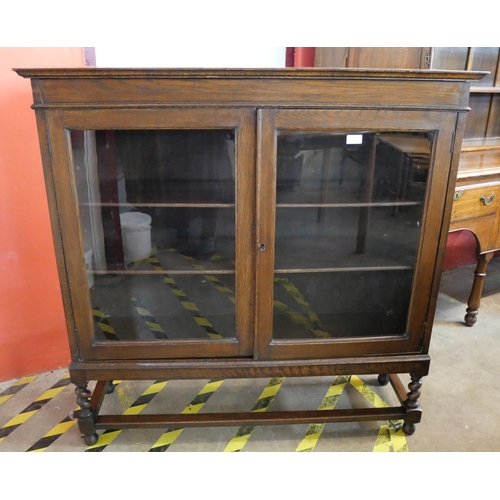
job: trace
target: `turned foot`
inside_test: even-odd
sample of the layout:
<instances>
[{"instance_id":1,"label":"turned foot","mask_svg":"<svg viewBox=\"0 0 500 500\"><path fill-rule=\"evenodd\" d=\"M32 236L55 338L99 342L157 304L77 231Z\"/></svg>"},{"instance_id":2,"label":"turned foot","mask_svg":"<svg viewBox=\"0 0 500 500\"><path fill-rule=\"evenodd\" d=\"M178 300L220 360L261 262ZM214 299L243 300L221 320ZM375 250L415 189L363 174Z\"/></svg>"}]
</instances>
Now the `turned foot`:
<instances>
[{"instance_id":1,"label":"turned foot","mask_svg":"<svg viewBox=\"0 0 500 500\"><path fill-rule=\"evenodd\" d=\"M410 391L407 394L407 398L404 402L406 413L404 418L403 431L406 435L412 435L415 431L415 424L420 422L422 411L418 399L421 394L422 379L418 374L410 373L411 381L408 386Z\"/></svg>"},{"instance_id":2,"label":"turned foot","mask_svg":"<svg viewBox=\"0 0 500 500\"><path fill-rule=\"evenodd\" d=\"M75 391L77 395L77 403L81 409L78 415L78 424L80 431L84 436L84 441L86 445L92 445L96 443L98 438L96 433L94 413L92 409L91 397L91 393L87 388L87 384L81 386L77 386Z\"/></svg>"},{"instance_id":3,"label":"turned foot","mask_svg":"<svg viewBox=\"0 0 500 500\"><path fill-rule=\"evenodd\" d=\"M96 444L98 440L98 436L97 433L92 433L94 434L85 435L84 438L84 443L88 446L92 446Z\"/></svg>"},{"instance_id":4,"label":"turned foot","mask_svg":"<svg viewBox=\"0 0 500 500\"><path fill-rule=\"evenodd\" d=\"M465 324L470 327L472 327L477 321L478 310L473 310L469 308L466 309L466 314L464 318Z\"/></svg>"},{"instance_id":5,"label":"turned foot","mask_svg":"<svg viewBox=\"0 0 500 500\"><path fill-rule=\"evenodd\" d=\"M468 302L464 320L466 325L472 327L477 321L478 312L480 305L482 290L486 273L487 265L493 256L493 252L485 254L480 254L478 257L478 262L474 274L474 279L473 284Z\"/></svg>"},{"instance_id":6,"label":"turned foot","mask_svg":"<svg viewBox=\"0 0 500 500\"><path fill-rule=\"evenodd\" d=\"M416 428L415 424L411 423L404 423L402 429L404 434L407 435L413 435L416 429Z\"/></svg>"},{"instance_id":7,"label":"turned foot","mask_svg":"<svg viewBox=\"0 0 500 500\"><path fill-rule=\"evenodd\" d=\"M378 383L383 386L387 385L389 382L389 376L386 374L380 374L378 377Z\"/></svg>"}]
</instances>

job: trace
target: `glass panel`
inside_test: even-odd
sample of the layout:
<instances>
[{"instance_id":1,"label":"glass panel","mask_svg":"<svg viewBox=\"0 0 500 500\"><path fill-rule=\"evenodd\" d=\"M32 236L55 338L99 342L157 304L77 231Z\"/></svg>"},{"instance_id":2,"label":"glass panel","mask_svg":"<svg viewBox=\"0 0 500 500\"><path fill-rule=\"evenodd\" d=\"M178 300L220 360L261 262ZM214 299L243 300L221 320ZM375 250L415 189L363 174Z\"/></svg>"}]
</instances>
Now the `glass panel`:
<instances>
[{"instance_id":1,"label":"glass panel","mask_svg":"<svg viewBox=\"0 0 500 500\"><path fill-rule=\"evenodd\" d=\"M96 338L100 340L211 339L234 338L236 327L235 300L235 174L234 130L122 130L118 131L71 131L73 161L89 286L94 313Z\"/></svg>"},{"instance_id":2,"label":"glass panel","mask_svg":"<svg viewBox=\"0 0 500 500\"><path fill-rule=\"evenodd\" d=\"M275 270L279 271L293 269L307 269L371 267L414 266L420 231L420 222L422 215L422 205L407 207L394 216L392 206L354 207L347 205L343 207L311 208L307 207L277 208L276 217Z\"/></svg>"},{"instance_id":3,"label":"glass panel","mask_svg":"<svg viewBox=\"0 0 500 500\"><path fill-rule=\"evenodd\" d=\"M404 334L407 318L418 245L433 134L396 133L392 134L372 133L335 134L324 133L286 133L278 135L274 326L273 337L277 339L375 336Z\"/></svg>"},{"instance_id":4,"label":"glass panel","mask_svg":"<svg viewBox=\"0 0 500 500\"><path fill-rule=\"evenodd\" d=\"M285 133L278 135L277 182L277 204L356 204L367 202L410 204L422 202L426 175L429 163L431 134L415 133L365 134ZM374 141L376 150L374 165L370 158Z\"/></svg>"},{"instance_id":5,"label":"glass panel","mask_svg":"<svg viewBox=\"0 0 500 500\"><path fill-rule=\"evenodd\" d=\"M274 294L273 339L321 339L402 334L405 330L406 314L411 294L412 270L400 270L387 273L379 271L360 271L329 273L295 273L279 274L275 276Z\"/></svg>"}]
</instances>

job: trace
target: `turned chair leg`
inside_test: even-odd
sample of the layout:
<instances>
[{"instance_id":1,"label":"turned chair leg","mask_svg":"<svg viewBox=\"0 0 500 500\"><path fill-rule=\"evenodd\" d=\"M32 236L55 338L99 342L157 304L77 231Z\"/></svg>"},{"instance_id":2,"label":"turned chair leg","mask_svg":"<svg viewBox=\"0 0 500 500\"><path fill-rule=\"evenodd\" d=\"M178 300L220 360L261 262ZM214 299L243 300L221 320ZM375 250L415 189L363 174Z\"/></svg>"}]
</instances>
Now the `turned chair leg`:
<instances>
[{"instance_id":1,"label":"turned chair leg","mask_svg":"<svg viewBox=\"0 0 500 500\"><path fill-rule=\"evenodd\" d=\"M468 302L468 306L466 310L466 314L464 320L467 326L471 327L476 323L479 309L486 270L488 264L493 256L493 252L483 254L478 255L478 261L475 272L473 284Z\"/></svg>"}]
</instances>

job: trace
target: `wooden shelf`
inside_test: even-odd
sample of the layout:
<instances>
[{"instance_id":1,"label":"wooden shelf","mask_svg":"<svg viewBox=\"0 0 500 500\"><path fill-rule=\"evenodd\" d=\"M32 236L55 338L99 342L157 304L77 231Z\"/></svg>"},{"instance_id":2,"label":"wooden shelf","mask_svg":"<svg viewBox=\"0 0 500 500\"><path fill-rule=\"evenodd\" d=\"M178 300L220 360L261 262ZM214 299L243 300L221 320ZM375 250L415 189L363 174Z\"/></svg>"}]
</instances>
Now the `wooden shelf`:
<instances>
[{"instance_id":1,"label":"wooden shelf","mask_svg":"<svg viewBox=\"0 0 500 500\"><path fill-rule=\"evenodd\" d=\"M500 93L500 87L492 86L486 87L474 86L475 87L471 87L470 93Z\"/></svg>"},{"instance_id":2,"label":"wooden shelf","mask_svg":"<svg viewBox=\"0 0 500 500\"><path fill-rule=\"evenodd\" d=\"M461 152L483 150L500 149L500 137L491 137L493 138L470 139L464 139L462 143Z\"/></svg>"},{"instance_id":3,"label":"wooden shelf","mask_svg":"<svg viewBox=\"0 0 500 500\"><path fill-rule=\"evenodd\" d=\"M192 270L188 269L184 270L176 269L165 269L157 271L153 270L102 270L90 271L91 274L98 275L171 275L196 275L211 274L226 275L235 274L235 270L218 270L214 269Z\"/></svg>"},{"instance_id":4,"label":"wooden shelf","mask_svg":"<svg viewBox=\"0 0 500 500\"><path fill-rule=\"evenodd\" d=\"M384 266L362 267L341 267L319 268L315 268L307 269L303 268L293 269L275 269L275 274L283 274L306 273L327 273L350 272L385 271L392 271L409 270L413 269L413 266L406 266L402 265L400 266Z\"/></svg>"},{"instance_id":5,"label":"wooden shelf","mask_svg":"<svg viewBox=\"0 0 500 500\"><path fill-rule=\"evenodd\" d=\"M276 204L276 208L356 208L379 207L413 206L420 206L424 204L421 202L374 202L372 203L338 203L316 204L288 204L282 203Z\"/></svg>"},{"instance_id":6,"label":"wooden shelf","mask_svg":"<svg viewBox=\"0 0 500 500\"><path fill-rule=\"evenodd\" d=\"M305 251L301 252L290 245L290 252L285 255L282 249L278 248L276 252L274 272L278 274L295 273L322 273L388 271L392 271L409 270L414 269L415 257L410 254L404 254L404 249L400 247L399 252L393 252L393 255L388 256L386 251L382 248L378 248L378 254L352 253L345 249L342 254L332 255L326 254L322 248L321 254L311 256Z\"/></svg>"},{"instance_id":7,"label":"wooden shelf","mask_svg":"<svg viewBox=\"0 0 500 500\"><path fill-rule=\"evenodd\" d=\"M79 204L82 206L103 207L130 207L135 208L140 207L163 208L234 208L236 204L220 203L195 203L197 202L189 203L120 203L88 203L84 202Z\"/></svg>"},{"instance_id":8,"label":"wooden shelf","mask_svg":"<svg viewBox=\"0 0 500 500\"><path fill-rule=\"evenodd\" d=\"M457 176L457 180L464 182L486 184L490 182L498 182L498 177L500 174L500 138L483 139L464 141L461 151Z\"/></svg>"}]
</instances>

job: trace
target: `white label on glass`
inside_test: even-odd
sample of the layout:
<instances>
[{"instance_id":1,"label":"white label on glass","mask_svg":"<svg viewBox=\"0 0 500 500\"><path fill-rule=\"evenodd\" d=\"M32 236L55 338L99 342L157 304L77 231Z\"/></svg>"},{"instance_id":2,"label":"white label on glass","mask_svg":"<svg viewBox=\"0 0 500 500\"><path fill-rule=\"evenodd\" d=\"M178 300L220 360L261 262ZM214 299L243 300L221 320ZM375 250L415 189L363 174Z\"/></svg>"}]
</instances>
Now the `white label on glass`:
<instances>
[{"instance_id":1,"label":"white label on glass","mask_svg":"<svg viewBox=\"0 0 500 500\"><path fill-rule=\"evenodd\" d=\"M350 135L346 135L346 143L347 145L354 144L362 144L363 140L363 136L360 134L352 134Z\"/></svg>"}]
</instances>

